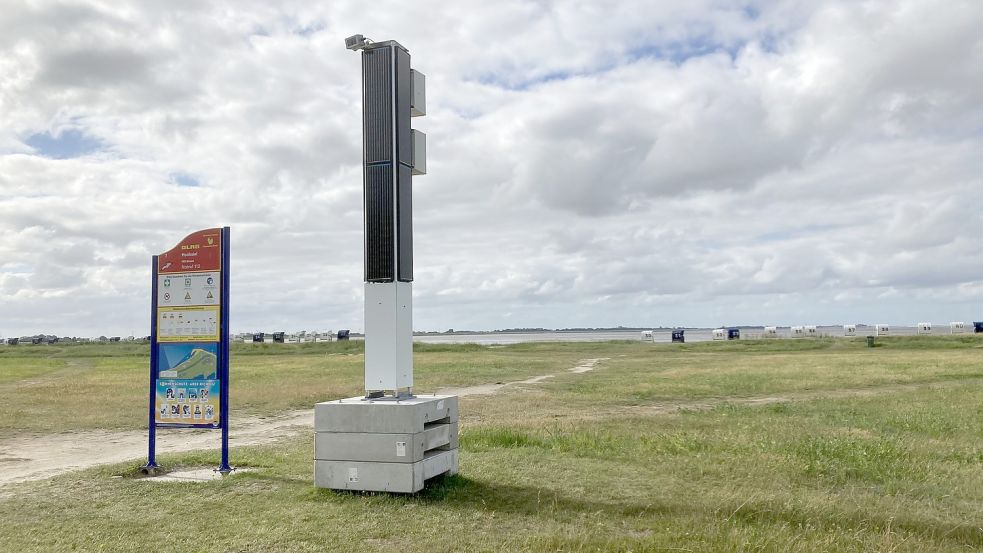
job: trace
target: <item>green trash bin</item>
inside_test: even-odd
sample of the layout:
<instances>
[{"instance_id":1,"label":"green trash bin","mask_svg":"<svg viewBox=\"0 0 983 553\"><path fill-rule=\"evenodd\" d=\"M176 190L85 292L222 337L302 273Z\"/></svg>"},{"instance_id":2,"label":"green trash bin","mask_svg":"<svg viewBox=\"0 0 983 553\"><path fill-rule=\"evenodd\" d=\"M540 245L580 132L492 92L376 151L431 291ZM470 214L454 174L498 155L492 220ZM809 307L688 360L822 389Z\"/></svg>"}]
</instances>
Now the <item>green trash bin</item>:
<instances>
[{"instance_id":1,"label":"green trash bin","mask_svg":"<svg viewBox=\"0 0 983 553\"><path fill-rule=\"evenodd\" d=\"M866 339L867 347L871 348L875 347L875 338L872 336L867 336Z\"/></svg>"}]
</instances>

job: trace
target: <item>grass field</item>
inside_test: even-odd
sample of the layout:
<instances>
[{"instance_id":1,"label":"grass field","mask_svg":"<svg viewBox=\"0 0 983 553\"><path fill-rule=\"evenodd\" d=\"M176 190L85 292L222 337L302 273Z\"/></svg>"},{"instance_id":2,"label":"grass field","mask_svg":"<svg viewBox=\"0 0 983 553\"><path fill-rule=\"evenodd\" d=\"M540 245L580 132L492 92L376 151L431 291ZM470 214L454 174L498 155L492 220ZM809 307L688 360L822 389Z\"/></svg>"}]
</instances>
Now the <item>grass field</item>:
<instances>
[{"instance_id":1,"label":"grass field","mask_svg":"<svg viewBox=\"0 0 983 553\"><path fill-rule=\"evenodd\" d=\"M783 340L664 345L625 342L526 344L503 347L417 345L415 357L418 390L518 380L547 373L558 376L538 384L507 387L495 395L461 398L461 475L440 480L418 496L360 495L312 488L312 433L289 436L273 444L233 450L232 464L254 470L219 481L203 483L151 483L138 477L139 460L0 489L0 550L19 551L446 551L966 551L983 549L983 338L967 337L885 338L869 349L862 340ZM0 348L0 462L4 436L105 428L131 430L145 426L147 349L136 345ZM273 414L360 392L362 358L359 343L300 346L244 346L233 349L232 418L238 413ZM213 451L167 456L161 460L168 468L214 466L218 455ZM71 410L92 398L111 393L117 410L77 414ZM590 372L575 375L565 370L584 358L609 358Z\"/></svg>"}]
</instances>

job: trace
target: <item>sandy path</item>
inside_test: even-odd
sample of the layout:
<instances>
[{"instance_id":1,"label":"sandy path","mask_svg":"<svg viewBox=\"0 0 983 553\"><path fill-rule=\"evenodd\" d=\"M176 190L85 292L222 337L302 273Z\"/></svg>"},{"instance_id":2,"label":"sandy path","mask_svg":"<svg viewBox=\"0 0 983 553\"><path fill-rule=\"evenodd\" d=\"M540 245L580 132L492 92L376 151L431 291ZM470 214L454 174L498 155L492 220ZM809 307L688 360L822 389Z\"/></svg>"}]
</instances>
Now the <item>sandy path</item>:
<instances>
[{"instance_id":1,"label":"sandy path","mask_svg":"<svg viewBox=\"0 0 983 553\"><path fill-rule=\"evenodd\" d=\"M37 436L21 436L0 442L0 485L46 478L75 470L141 458L146 459L148 438L146 430L136 431L88 431ZM230 447L262 444L313 427L313 409L293 412L277 417L241 416L234 418L230 431ZM221 437L219 430L171 429L158 429L157 454L204 449L219 449Z\"/></svg>"},{"instance_id":2,"label":"sandy path","mask_svg":"<svg viewBox=\"0 0 983 553\"><path fill-rule=\"evenodd\" d=\"M43 479L75 470L147 457L147 430L135 431L88 431L36 436L20 436L7 440L0 440L0 486L24 481ZM267 443L302 432L310 432L313 427L313 408L285 413L275 417L235 416L230 431L230 448ZM218 449L220 444L220 432L216 430L158 429L157 453L171 453L205 449ZM521 381L464 388L438 390L440 394L464 396L495 393L506 386L517 384L534 384L557 376L551 373ZM602 359L583 359L579 365L567 370L574 373L583 373L594 369Z\"/></svg>"},{"instance_id":3,"label":"sandy path","mask_svg":"<svg viewBox=\"0 0 983 553\"><path fill-rule=\"evenodd\" d=\"M488 395L493 394L508 386L527 384L536 384L549 379L556 377L557 373L532 377L525 380L519 381L485 384L474 386L458 388L447 388L438 390L436 393L443 395L456 395L462 397L476 395ZM583 359L578 366L568 369L568 372L580 374L594 370L598 363L608 360L609 358Z\"/></svg>"},{"instance_id":4,"label":"sandy path","mask_svg":"<svg viewBox=\"0 0 983 553\"><path fill-rule=\"evenodd\" d=\"M147 450L147 430L114 432L104 431L89 431L37 436L22 436L0 441L0 487L19 482L42 479L72 471L100 465L145 458ZM863 388L813 391L773 396L742 398L718 398L687 402L669 403L614 409L611 414L632 411L654 414L667 414L687 410L708 410L723 404L760 405L827 398L867 397L927 387L941 387L968 382L961 379L950 381L889 385ZM313 430L313 409L304 409L274 417L236 416L230 431L230 447L266 444L285 437ZM220 433L214 430L158 429L157 453L170 453L204 449L219 449ZM520 381L438 390L440 394L466 396L494 394L508 386L539 383L565 373L538 376ZM582 360L578 366L568 369L567 373L582 374L595 369L606 358Z\"/></svg>"}]
</instances>

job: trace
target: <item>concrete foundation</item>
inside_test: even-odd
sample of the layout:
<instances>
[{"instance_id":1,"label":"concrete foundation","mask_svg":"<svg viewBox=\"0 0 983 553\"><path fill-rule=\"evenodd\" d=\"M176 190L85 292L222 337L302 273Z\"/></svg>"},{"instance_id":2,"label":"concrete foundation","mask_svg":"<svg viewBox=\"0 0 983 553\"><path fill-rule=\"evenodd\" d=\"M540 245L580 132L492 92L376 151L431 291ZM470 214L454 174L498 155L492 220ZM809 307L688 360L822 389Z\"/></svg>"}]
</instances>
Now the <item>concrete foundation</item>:
<instances>
[{"instance_id":1,"label":"concrete foundation","mask_svg":"<svg viewBox=\"0 0 983 553\"><path fill-rule=\"evenodd\" d=\"M319 403L315 407L315 486L333 489L414 493L423 489L425 480L444 474L456 474L458 470L458 400L456 396L421 395L403 399L386 398L371 400L359 397Z\"/></svg>"}]
</instances>

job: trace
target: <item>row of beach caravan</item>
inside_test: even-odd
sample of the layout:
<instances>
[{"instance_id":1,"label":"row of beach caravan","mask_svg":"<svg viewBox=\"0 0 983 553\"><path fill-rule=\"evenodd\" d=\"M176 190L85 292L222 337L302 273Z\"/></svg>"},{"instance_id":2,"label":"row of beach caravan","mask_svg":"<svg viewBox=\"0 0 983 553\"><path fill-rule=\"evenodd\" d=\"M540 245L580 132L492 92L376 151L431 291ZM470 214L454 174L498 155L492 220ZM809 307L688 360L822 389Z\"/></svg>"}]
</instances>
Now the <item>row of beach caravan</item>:
<instances>
[{"instance_id":1,"label":"row of beach caravan","mask_svg":"<svg viewBox=\"0 0 983 553\"><path fill-rule=\"evenodd\" d=\"M252 343L284 343L288 344L299 343L327 342L348 340L350 336L350 330L340 330L336 333L332 331L324 332L301 332L293 334L288 334L285 332L272 332L244 333L236 335L233 340L237 342Z\"/></svg>"},{"instance_id":2,"label":"row of beach caravan","mask_svg":"<svg viewBox=\"0 0 983 553\"><path fill-rule=\"evenodd\" d=\"M815 325L790 326L790 336L795 337L817 337L819 333ZM874 336L888 336L892 333L889 324L875 324L874 329ZM949 334L959 334L965 332L966 326L965 322L949 322ZM916 327L916 333L920 335L932 334L933 326L930 322L920 322ZM857 326L852 324L842 325L843 336L848 337L857 336ZM778 337L778 328L774 326L766 326L763 333L763 337ZM727 339L726 329L714 329L713 339ZM973 329L978 331L980 325L973 323L977 328Z\"/></svg>"},{"instance_id":3,"label":"row of beach caravan","mask_svg":"<svg viewBox=\"0 0 983 553\"><path fill-rule=\"evenodd\" d=\"M794 338L805 337L817 337L821 335L816 325L789 326L789 336ZM712 340L735 340L741 338L740 329L733 327L712 329ZM963 322L949 322L949 334L960 334L967 331L967 325ZM765 326L760 337L765 338L776 338L780 336L778 326ZM875 324L874 329L874 336L891 336L891 327L887 324ZM916 327L916 333L920 335L928 335L933 333L933 324L928 322L921 322ZM857 326L852 324L842 325L842 336L847 337L857 337ZM684 330L678 329L672 332L672 342L684 342ZM641 332L641 341L654 341L654 331L647 330ZM983 333L983 322L973 322L972 332ZM752 339L759 336L751 335Z\"/></svg>"}]
</instances>

